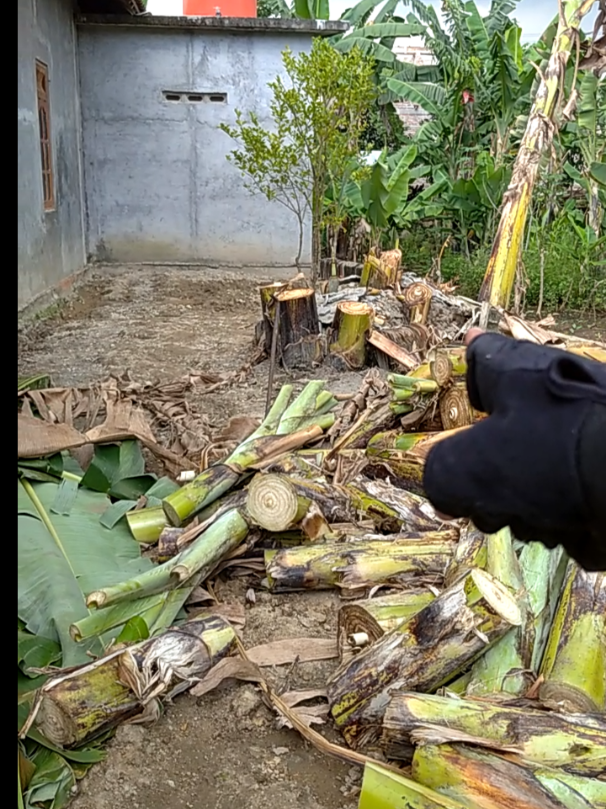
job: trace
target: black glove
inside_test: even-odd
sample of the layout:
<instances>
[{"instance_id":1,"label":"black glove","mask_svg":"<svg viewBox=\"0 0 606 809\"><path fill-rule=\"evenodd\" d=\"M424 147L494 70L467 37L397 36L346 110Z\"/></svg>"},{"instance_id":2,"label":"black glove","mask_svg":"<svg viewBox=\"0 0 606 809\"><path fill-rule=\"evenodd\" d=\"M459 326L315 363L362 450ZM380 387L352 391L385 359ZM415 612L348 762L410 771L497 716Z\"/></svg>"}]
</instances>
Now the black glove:
<instances>
[{"instance_id":1,"label":"black glove","mask_svg":"<svg viewBox=\"0 0 606 809\"><path fill-rule=\"evenodd\" d=\"M553 348L485 332L473 340L467 350L467 385L471 405L489 416L461 433L438 443L428 454L424 475L424 490L436 509L453 518L467 517L485 533L494 533L507 525L521 541L539 541L551 549L559 544L587 571L606 570L606 365Z\"/></svg>"}]
</instances>

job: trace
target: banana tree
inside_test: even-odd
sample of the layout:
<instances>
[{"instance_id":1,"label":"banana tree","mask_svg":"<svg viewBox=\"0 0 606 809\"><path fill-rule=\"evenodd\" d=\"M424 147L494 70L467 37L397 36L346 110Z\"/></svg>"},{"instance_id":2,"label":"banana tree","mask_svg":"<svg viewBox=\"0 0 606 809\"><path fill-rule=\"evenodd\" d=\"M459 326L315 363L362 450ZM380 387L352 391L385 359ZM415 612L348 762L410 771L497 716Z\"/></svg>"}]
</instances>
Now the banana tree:
<instances>
[{"instance_id":1,"label":"banana tree","mask_svg":"<svg viewBox=\"0 0 606 809\"><path fill-rule=\"evenodd\" d=\"M393 235L392 241L397 241L399 232L423 218L439 216L443 207L435 202L439 193L444 190L446 182L443 178L425 188L409 200L411 184L429 174L429 167L425 165L413 165L417 157L416 145L412 144L391 155L383 151L372 167L359 171L345 187L345 203L349 216L353 219L362 219L369 225L371 246L380 247L383 238L388 231Z\"/></svg>"},{"instance_id":2,"label":"banana tree","mask_svg":"<svg viewBox=\"0 0 606 809\"><path fill-rule=\"evenodd\" d=\"M594 5L594 0L563 0L560 17L550 59L541 79L515 163L509 187L505 196L501 216L480 294L480 300L487 301L494 306L507 307L514 284L518 259L533 189L537 177L541 157L550 146L558 124L555 113L561 101L561 90L564 85L566 65L577 40L581 21Z\"/></svg>"},{"instance_id":3,"label":"banana tree","mask_svg":"<svg viewBox=\"0 0 606 809\"><path fill-rule=\"evenodd\" d=\"M587 223L597 236L600 235L604 206L606 202L606 163L603 162L606 151L606 80L598 78L594 73L589 72L582 74L579 84L579 100L577 106L577 120L568 125L566 134L570 134L581 157L580 166L568 161L564 168L569 177L576 182L586 191L588 199L588 210Z\"/></svg>"},{"instance_id":4,"label":"banana tree","mask_svg":"<svg viewBox=\"0 0 606 809\"><path fill-rule=\"evenodd\" d=\"M401 65L396 75L385 75L390 100L405 100L418 105L433 117L421 135L443 145L451 156L448 172L455 181L462 165L461 151L488 141L491 155L499 166L509 150L511 130L518 114L527 102L533 75L524 70L523 50L520 43L521 30L509 16L517 4L511 0L494 0L488 15L482 18L474 1L449 0L443 4L444 27L432 6L427 6L419 0L407 0L414 11L406 17L409 24L422 26L426 45L436 58L436 66Z\"/></svg>"},{"instance_id":5,"label":"banana tree","mask_svg":"<svg viewBox=\"0 0 606 809\"><path fill-rule=\"evenodd\" d=\"M394 66L397 62L397 58L392 49L396 38L406 38L423 34L423 27L419 24L396 21L380 22L376 20L369 24L354 29L333 41L334 47L341 52L346 52L357 46L364 53L371 57L381 66Z\"/></svg>"},{"instance_id":6,"label":"banana tree","mask_svg":"<svg viewBox=\"0 0 606 809\"><path fill-rule=\"evenodd\" d=\"M294 16L301 19L307 19L326 20L330 19L330 15L329 0L294 0L293 6L294 12Z\"/></svg>"}]
</instances>

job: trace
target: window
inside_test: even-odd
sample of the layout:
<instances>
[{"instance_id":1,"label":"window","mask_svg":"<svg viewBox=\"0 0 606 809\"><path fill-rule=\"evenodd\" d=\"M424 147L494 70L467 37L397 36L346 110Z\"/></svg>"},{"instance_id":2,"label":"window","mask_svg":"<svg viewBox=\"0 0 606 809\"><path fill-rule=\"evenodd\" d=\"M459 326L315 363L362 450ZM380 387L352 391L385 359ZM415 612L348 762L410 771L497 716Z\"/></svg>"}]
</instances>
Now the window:
<instances>
[{"instance_id":1,"label":"window","mask_svg":"<svg viewBox=\"0 0 606 809\"><path fill-rule=\"evenodd\" d=\"M47 212L55 209L54 183L50 126L49 90L48 85L48 66L36 60L36 86L38 111L43 191L44 208Z\"/></svg>"},{"instance_id":2,"label":"window","mask_svg":"<svg viewBox=\"0 0 606 809\"><path fill-rule=\"evenodd\" d=\"M227 103L227 93L204 93L168 90L163 90L163 96L165 100L173 102L198 103L210 102L215 103Z\"/></svg>"}]
</instances>

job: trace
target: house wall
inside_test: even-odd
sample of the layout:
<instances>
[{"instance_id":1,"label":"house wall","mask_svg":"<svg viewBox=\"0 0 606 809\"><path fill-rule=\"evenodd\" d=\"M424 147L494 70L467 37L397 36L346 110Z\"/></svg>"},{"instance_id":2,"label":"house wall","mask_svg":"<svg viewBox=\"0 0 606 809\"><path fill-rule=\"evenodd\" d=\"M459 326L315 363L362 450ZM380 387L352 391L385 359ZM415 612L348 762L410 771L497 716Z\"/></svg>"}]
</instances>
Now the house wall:
<instances>
[{"instance_id":1,"label":"house wall","mask_svg":"<svg viewBox=\"0 0 606 809\"><path fill-rule=\"evenodd\" d=\"M19 0L18 9L18 304L19 308L83 267L85 259L82 205L80 142L80 120L76 63L76 39L71 0ZM35 73L36 58L48 65L50 104L50 120L55 190L55 210L44 211Z\"/></svg>"},{"instance_id":2,"label":"house wall","mask_svg":"<svg viewBox=\"0 0 606 809\"><path fill-rule=\"evenodd\" d=\"M270 95L266 83L282 73L281 51L288 45L294 53L311 49L311 34L294 31L215 31L184 27L155 27L144 25L79 25L79 42L88 251L93 258L106 261L137 262L172 261L225 265L291 266L296 253L298 228L295 216L278 203L248 192L238 171L225 158L235 143L217 128L221 122L234 123L236 109L255 112L262 123L269 122ZM228 94L226 103L207 100L196 103L166 100L163 91ZM309 229L303 261L309 261Z\"/></svg>"}]
</instances>

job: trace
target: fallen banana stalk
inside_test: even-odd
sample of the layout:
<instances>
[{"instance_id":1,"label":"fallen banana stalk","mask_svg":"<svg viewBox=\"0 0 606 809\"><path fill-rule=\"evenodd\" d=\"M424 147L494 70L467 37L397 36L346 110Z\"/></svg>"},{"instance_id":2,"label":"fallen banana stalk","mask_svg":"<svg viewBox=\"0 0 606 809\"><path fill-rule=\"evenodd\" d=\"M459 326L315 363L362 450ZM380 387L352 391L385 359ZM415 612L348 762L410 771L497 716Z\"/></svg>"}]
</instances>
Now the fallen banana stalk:
<instances>
[{"instance_id":1,"label":"fallen banana stalk","mask_svg":"<svg viewBox=\"0 0 606 809\"><path fill-rule=\"evenodd\" d=\"M90 664L51 679L38 691L28 719L20 732L23 739L33 724L51 742L60 747L70 747L82 744L114 728L119 724L136 717L140 720L156 718L159 714L159 698L170 699L196 682L213 666L235 648L235 632L227 621L215 614L207 618L200 617L181 626L170 629L160 636L129 647L115 650Z\"/></svg>"},{"instance_id":2,"label":"fallen banana stalk","mask_svg":"<svg viewBox=\"0 0 606 809\"><path fill-rule=\"evenodd\" d=\"M483 570L475 569L443 592L406 622L396 627L375 643L338 669L329 681L328 695L334 720L350 745L356 747L377 743L381 734L381 724L390 695L403 688L431 691L446 683L460 673L489 647L514 626L519 626L523 618L515 599L503 585Z\"/></svg>"}]
</instances>

